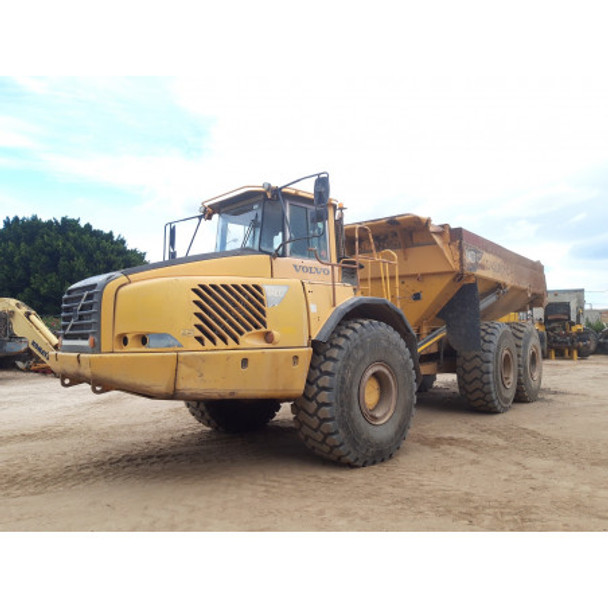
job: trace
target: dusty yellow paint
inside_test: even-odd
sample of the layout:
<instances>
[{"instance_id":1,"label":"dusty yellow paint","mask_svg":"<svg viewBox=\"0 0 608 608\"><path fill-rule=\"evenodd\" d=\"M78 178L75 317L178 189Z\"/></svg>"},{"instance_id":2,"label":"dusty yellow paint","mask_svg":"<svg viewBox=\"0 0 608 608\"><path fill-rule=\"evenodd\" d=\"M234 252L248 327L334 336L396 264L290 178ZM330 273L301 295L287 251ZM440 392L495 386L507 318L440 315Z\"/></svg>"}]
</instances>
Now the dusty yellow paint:
<instances>
[{"instance_id":1,"label":"dusty yellow paint","mask_svg":"<svg viewBox=\"0 0 608 608\"><path fill-rule=\"evenodd\" d=\"M333 300L334 296L333 290L329 286L310 283L304 284L308 308L308 314L310 325L310 334L312 338L316 337L337 306L354 297L355 292L352 286L342 284L336 285L335 292L335 305Z\"/></svg>"},{"instance_id":2,"label":"dusty yellow paint","mask_svg":"<svg viewBox=\"0 0 608 608\"><path fill-rule=\"evenodd\" d=\"M520 317L519 313L513 312L496 319L500 322L507 323L511 323L518 322L520 321Z\"/></svg>"},{"instance_id":3,"label":"dusty yellow paint","mask_svg":"<svg viewBox=\"0 0 608 608\"><path fill-rule=\"evenodd\" d=\"M364 399L366 408L371 411L375 409L378 404L380 400L381 392L380 385L379 381L374 377L376 376L371 376L367 381L364 390Z\"/></svg>"},{"instance_id":4,"label":"dusty yellow paint","mask_svg":"<svg viewBox=\"0 0 608 608\"><path fill-rule=\"evenodd\" d=\"M314 259L294 258L290 257L288 258L277 258L272 261L273 277L278 278L291 278L301 281L317 283L331 284L332 276L332 270L330 264L325 264Z\"/></svg>"},{"instance_id":5,"label":"dusty yellow paint","mask_svg":"<svg viewBox=\"0 0 608 608\"><path fill-rule=\"evenodd\" d=\"M267 348L269 344L265 337L268 332L274 332L272 344L280 348L302 347L308 345L308 322L304 295L301 282L297 280L260 278L256 280L231 276L202 277L190 276L153 278L124 285L117 291L113 351L118 352L150 352L150 344L142 344L142 339L150 334L168 334L181 344L180 350L227 350L237 348ZM233 342L213 344L209 342L203 345L195 338L202 335L195 327L201 321L195 316L201 312L194 302L199 299L193 291L202 286L228 286L235 285L255 285L270 292L278 289L281 298L280 305L268 300L264 308L267 326L247 333L239 337L238 345ZM235 313L236 321L248 325L242 314Z\"/></svg>"},{"instance_id":6,"label":"dusty yellow paint","mask_svg":"<svg viewBox=\"0 0 608 608\"><path fill-rule=\"evenodd\" d=\"M129 279L123 275L120 275L108 284L104 291L101 307L101 352L113 350L114 324L114 320L115 300L116 294L120 287L129 283Z\"/></svg>"},{"instance_id":7,"label":"dusty yellow paint","mask_svg":"<svg viewBox=\"0 0 608 608\"><path fill-rule=\"evenodd\" d=\"M232 398L250 399L263 398L274 398L287 400L297 398L303 392L312 352L312 348L291 349L271 348L256 351L238 350L240 351L208 352L202 356L195 353L179 353L178 358L178 366L175 389L173 398L193 400Z\"/></svg>"},{"instance_id":8,"label":"dusty yellow paint","mask_svg":"<svg viewBox=\"0 0 608 608\"><path fill-rule=\"evenodd\" d=\"M181 277L185 276L208 277L217 277L222 276L250 278L271 278L271 261L268 255L260 254L258 255L248 255L193 261L185 261L172 265L163 265L156 269L152 263L150 270L129 275L129 281L134 282L139 282L161 277Z\"/></svg>"},{"instance_id":9,"label":"dusty yellow paint","mask_svg":"<svg viewBox=\"0 0 608 608\"><path fill-rule=\"evenodd\" d=\"M92 355L68 353L52 353L53 361L61 370L63 377L68 378L74 383L85 382L100 390L122 390L155 398L195 400L225 398L278 398L285 399L296 398L303 391L312 352L311 348L289 349L269 349L209 352L105 354Z\"/></svg>"}]
</instances>

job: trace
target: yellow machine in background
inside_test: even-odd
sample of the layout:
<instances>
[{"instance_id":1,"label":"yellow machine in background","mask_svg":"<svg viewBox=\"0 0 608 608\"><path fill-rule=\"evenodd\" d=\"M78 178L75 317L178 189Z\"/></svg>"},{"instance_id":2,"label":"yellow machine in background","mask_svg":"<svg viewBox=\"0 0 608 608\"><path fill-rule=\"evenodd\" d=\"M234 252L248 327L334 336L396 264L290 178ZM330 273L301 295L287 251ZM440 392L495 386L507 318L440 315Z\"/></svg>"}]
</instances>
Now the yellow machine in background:
<instances>
[{"instance_id":1,"label":"yellow machine in background","mask_svg":"<svg viewBox=\"0 0 608 608\"><path fill-rule=\"evenodd\" d=\"M585 358L594 353L598 345L598 336L594 330L583 325L583 317L585 302L583 289L556 290L548 293L548 302L543 311L543 319L538 324L539 330L545 332L547 343L546 356L552 359L558 354L575 360L579 357Z\"/></svg>"},{"instance_id":2,"label":"yellow machine in background","mask_svg":"<svg viewBox=\"0 0 608 608\"><path fill-rule=\"evenodd\" d=\"M282 402L291 402L297 429L305 444L319 456L354 466L373 464L390 458L405 439L413 414L417 389L429 388L437 372L457 372L460 391L474 408L492 412L505 412L515 400L535 400L543 377L538 336L531 323L502 323L495 320L506 314L544 305L546 287L542 266L462 229L434 224L427 218L406 214L345 226L342 206L329 197L329 176L324 172L303 179L315 178L314 194L294 188L300 179L278 188L269 184L241 188L203 203L200 214L165 226L165 261L86 279L70 287L63 298L62 335L58 351L50 355L65 387L87 382L95 392L120 390L154 398L184 400L194 418L219 431L238 432L255 428L273 419ZM208 239L207 222L215 223L215 250L203 254L196 248L199 238ZM176 234L192 223L194 228L179 256Z\"/></svg>"},{"instance_id":3,"label":"yellow machine in background","mask_svg":"<svg viewBox=\"0 0 608 608\"><path fill-rule=\"evenodd\" d=\"M47 327L37 313L22 302L11 298L0 298L0 358L9 358L16 361L20 367L29 369L36 368L52 367L51 354L57 349L58 339Z\"/></svg>"}]
</instances>

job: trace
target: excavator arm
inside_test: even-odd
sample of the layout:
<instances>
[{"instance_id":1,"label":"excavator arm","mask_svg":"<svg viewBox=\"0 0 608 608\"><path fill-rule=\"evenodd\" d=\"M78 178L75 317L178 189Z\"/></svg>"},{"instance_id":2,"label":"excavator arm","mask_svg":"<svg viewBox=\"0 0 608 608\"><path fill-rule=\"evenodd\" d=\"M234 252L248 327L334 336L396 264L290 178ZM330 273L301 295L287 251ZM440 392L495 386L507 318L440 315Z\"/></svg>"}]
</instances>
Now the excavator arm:
<instances>
[{"instance_id":1,"label":"excavator arm","mask_svg":"<svg viewBox=\"0 0 608 608\"><path fill-rule=\"evenodd\" d=\"M11 298L0 298L0 357L7 356L14 356L26 352L28 349L34 354L45 364L54 369L50 354L56 350L58 345L58 339L44 323L37 313L22 302Z\"/></svg>"}]
</instances>

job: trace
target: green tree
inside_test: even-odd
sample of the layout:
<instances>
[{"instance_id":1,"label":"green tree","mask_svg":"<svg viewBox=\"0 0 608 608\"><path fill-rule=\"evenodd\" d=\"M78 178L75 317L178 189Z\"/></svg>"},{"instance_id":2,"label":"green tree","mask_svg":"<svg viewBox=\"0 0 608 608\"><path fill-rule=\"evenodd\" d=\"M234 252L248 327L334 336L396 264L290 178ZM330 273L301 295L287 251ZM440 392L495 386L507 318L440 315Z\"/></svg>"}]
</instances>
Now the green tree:
<instances>
[{"instance_id":1,"label":"green tree","mask_svg":"<svg viewBox=\"0 0 608 608\"><path fill-rule=\"evenodd\" d=\"M6 218L0 231L0 297L11 297L25 302L40 314L56 315L60 313L62 295L71 284L91 276L146 263L145 254L135 249L128 249L125 240L122 236L115 237L113 233L95 229L88 223L81 227L79 219L64 218L43 221L35 215L29 218Z\"/></svg>"},{"instance_id":2,"label":"green tree","mask_svg":"<svg viewBox=\"0 0 608 608\"><path fill-rule=\"evenodd\" d=\"M595 332L600 333L606 328L606 324L601 321L599 319L595 321L586 320L585 326L594 330Z\"/></svg>"}]
</instances>

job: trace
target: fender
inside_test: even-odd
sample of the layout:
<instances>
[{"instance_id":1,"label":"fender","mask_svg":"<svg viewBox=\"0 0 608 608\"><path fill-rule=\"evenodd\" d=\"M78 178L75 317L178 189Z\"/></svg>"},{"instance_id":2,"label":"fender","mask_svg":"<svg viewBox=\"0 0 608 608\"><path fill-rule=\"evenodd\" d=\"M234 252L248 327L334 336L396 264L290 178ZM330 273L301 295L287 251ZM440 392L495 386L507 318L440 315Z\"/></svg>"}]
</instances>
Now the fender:
<instances>
[{"instance_id":1,"label":"fender","mask_svg":"<svg viewBox=\"0 0 608 608\"><path fill-rule=\"evenodd\" d=\"M390 326L398 332L407 345L413 360L417 383L421 381L416 335L409 322L402 311L392 303L382 298L368 297L354 297L336 307L321 329L313 339L313 343L326 343L338 325L341 321L356 318L374 319Z\"/></svg>"}]
</instances>

